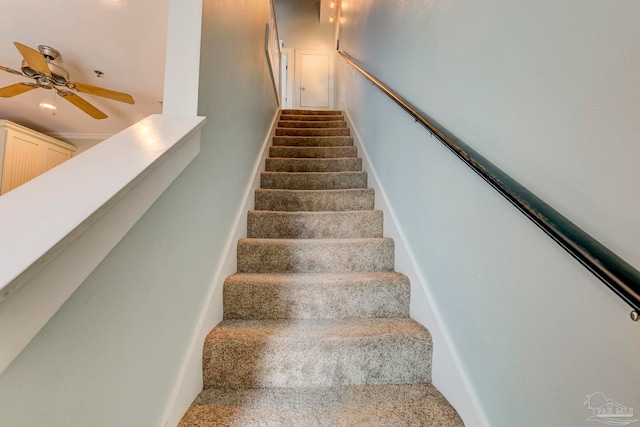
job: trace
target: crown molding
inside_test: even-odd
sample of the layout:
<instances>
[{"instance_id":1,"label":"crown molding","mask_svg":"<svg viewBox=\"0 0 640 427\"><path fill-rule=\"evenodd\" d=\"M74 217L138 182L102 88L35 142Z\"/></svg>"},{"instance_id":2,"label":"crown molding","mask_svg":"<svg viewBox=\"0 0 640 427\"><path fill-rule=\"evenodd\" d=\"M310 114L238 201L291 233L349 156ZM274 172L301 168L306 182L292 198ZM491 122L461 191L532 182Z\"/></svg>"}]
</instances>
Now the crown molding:
<instances>
[{"instance_id":1,"label":"crown molding","mask_svg":"<svg viewBox=\"0 0 640 427\"><path fill-rule=\"evenodd\" d=\"M65 140L99 140L101 141L111 137L117 133L115 132L94 132L96 133L88 132L58 132L55 131L51 132L41 132L54 138Z\"/></svg>"}]
</instances>

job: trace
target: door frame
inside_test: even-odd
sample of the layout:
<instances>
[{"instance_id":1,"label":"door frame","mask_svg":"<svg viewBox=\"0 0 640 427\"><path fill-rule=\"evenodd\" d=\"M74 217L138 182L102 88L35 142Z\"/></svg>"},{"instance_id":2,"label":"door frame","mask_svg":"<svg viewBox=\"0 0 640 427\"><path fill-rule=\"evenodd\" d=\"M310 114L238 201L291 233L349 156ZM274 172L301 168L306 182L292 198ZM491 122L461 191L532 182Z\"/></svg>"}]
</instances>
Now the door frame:
<instances>
[{"instance_id":1,"label":"door frame","mask_svg":"<svg viewBox=\"0 0 640 427\"><path fill-rule=\"evenodd\" d=\"M286 76L286 83L285 92L288 99L286 102L281 95L281 109L290 109L294 108L294 102L295 96L294 92L295 66L295 49L291 48L282 48L281 50L283 57L286 53L287 57L287 63L288 69L284 69L284 63L282 64L283 68L281 71L281 76Z\"/></svg>"},{"instance_id":2,"label":"door frame","mask_svg":"<svg viewBox=\"0 0 640 427\"><path fill-rule=\"evenodd\" d=\"M306 54L324 54L328 55L329 63L329 107L325 108L317 108L320 109L335 109L334 92L334 56L333 51L327 50L295 49L295 60L296 64L301 64L301 55ZM294 97L294 108L300 108L300 99L301 95L300 91L301 77L301 67L297 66L295 68L295 85L293 93Z\"/></svg>"}]
</instances>

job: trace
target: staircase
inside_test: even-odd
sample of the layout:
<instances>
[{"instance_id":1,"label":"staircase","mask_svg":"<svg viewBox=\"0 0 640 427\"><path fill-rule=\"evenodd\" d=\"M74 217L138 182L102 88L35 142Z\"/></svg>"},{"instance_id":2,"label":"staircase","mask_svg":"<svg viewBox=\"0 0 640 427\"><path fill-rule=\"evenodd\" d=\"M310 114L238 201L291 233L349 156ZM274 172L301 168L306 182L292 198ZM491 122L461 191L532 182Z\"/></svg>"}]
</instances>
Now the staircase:
<instances>
[{"instance_id":1,"label":"staircase","mask_svg":"<svg viewBox=\"0 0 640 427\"><path fill-rule=\"evenodd\" d=\"M382 211L374 211L374 192L367 188L367 176L340 111L283 110L255 199L255 210L248 212L248 237L238 242L238 272L224 280L224 319L205 339L203 362L204 388L179 423L180 427L252 426L463 426L460 417L431 383L431 338L427 330L409 317L410 284L405 275L394 272L394 243L383 235Z\"/></svg>"}]
</instances>

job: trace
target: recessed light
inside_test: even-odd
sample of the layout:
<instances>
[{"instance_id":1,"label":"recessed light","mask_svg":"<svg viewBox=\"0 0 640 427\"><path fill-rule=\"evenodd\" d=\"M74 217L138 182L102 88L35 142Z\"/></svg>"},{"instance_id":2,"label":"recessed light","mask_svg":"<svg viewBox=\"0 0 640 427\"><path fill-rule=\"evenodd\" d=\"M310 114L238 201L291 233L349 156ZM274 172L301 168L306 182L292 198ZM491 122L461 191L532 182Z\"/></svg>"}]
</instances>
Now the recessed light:
<instances>
[{"instance_id":1,"label":"recessed light","mask_svg":"<svg viewBox=\"0 0 640 427\"><path fill-rule=\"evenodd\" d=\"M336 5L335 1L333 1L329 3L329 7L332 9L334 9Z\"/></svg>"}]
</instances>

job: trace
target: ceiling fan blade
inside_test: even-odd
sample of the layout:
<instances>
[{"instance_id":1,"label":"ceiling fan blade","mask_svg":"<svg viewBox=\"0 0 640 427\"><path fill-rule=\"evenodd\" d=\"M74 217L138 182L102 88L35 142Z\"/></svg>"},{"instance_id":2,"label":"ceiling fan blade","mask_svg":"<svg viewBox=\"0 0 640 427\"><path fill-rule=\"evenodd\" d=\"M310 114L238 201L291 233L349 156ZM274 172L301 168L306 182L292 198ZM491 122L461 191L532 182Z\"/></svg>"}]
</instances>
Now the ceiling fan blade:
<instances>
[{"instance_id":1,"label":"ceiling fan blade","mask_svg":"<svg viewBox=\"0 0 640 427\"><path fill-rule=\"evenodd\" d=\"M14 44L29 66L30 67L45 75L51 75L51 73L47 63L42 53L34 49L22 44L18 42L14 42Z\"/></svg>"},{"instance_id":2,"label":"ceiling fan blade","mask_svg":"<svg viewBox=\"0 0 640 427\"><path fill-rule=\"evenodd\" d=\"M0 97L4 97L7 98L15 96L29 91L33 89L37 88L37 85L26 83L17 83L12 85L0 88Z\"/></svg>"},{"instance_id":3,"label":"ceiling fan blade","mask_svg":"<svg viewBox=\"0 0 640 427\"><path fill-rule=\"evenodd\" d=\"M128 94L107 89L93 86L86 84L74 82L68 82L67 86L80 92L103 97L114 100L130 104L134 104L135 102L132 96Z\"/></svg>"},{"instance_id":4,"label":"ceiling fan blade","mask_svg":"<svg viewBox=\"0 0 640 427\"><path fill-rule=\"evenodd\" d=\"M74 93L68 91L64 91L58 90L58 94L64 99L68 101L89 115L95 119L104 119L108 117L107 115L85 100Z\"/></svg>"},{"instance_id":5,"label":"ceiling fan blade","mask_svg":"<svg viewBox=\"0 0 640 427\"><path fill-rule=\"evenodd\" d=\"M23 74L22 73L18 71L7 67L1 66L0 65L0 70L8 72L13 74L20 75L22 76Z\"/></svg>"}]
</instances>

